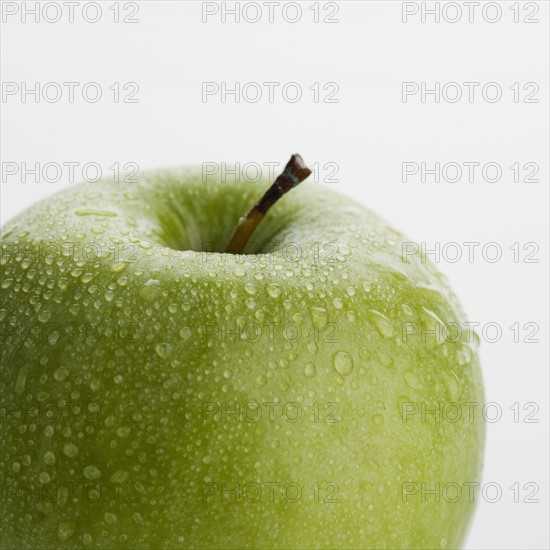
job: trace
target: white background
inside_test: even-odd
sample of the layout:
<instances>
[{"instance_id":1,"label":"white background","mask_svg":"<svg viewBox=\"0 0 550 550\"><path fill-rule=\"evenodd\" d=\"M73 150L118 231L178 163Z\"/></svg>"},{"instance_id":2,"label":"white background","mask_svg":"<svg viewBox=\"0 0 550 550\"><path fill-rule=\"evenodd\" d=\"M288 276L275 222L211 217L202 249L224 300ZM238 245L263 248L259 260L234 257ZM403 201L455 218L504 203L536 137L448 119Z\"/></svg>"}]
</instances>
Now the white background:
<instances>
[{"instance_id":1,"label":"white background","mask_svg":"<svg viewBox=\"0 0 550 550\"><path fill-rule=\"evenodd\" d=\"M284 20L281 3L271 24L267 8L261 1L262 20L254 24L227 15L225 24L220 11L203 22L201 2L173 1L138 2L137 23L114 23L113 1L99 2L103 13L97 24L84 21L81 7L76 7L72 24L65 8L59 22L34 21L34 16L8 15L3 2L1 77L5 83L79 82L73 104L68 101L67 87L59 102L3 94L1 106L2 223L40 199L70 184L68 170L55 182L6 174L8 163L98 163L107 176L113 163L135 163L142 169L208 162L286 162L291 152L300 152L309 164L338 163L337 183L325 181L329 172L321 170L319 185L331 186L371 207L414 241L444 248L446 243L478 242L473 262L468 261L466 246L461 260L451 263L455 251L447 247L438 267L448 276L472 323L499 323L503 333L499 342L482 341L481 354L487 400L502 407L502 420L488 424L483 483L498 482L503 492L499 502L480 501L465 547L470 548L548 549L548 225L548 38L548 2L519 3L519 23L514 22L513 2L500 2L501 19L493 23L496 7L483 14L478 5L471 23L464 4L460 21L449 23L457 11L443 12L438 24L430 14L422 23L420 9L434 7L434 2L408 3L420 11L403 22L402 2L337 2L336 23L314 23L313 2L300 2L302 14L294 24ZM424 162L432 169L434 163L495 162L503 168L500 182L485 182L478 167L474 183L464 173L461 181L421 182L418 175L402 182L402 162ZM424 82L432 89L435 82L480 82L472 102L465 96L456 103L428 96L423 103L419 93L402 101L402 82ZM280 82L273 104L268 101L266 87L261 100L255 103L229 96L224 104L219 94L202 99L203 82L224 82L231 88L237 82ZM115 103L110 85L137 82L137 103ZM537 163L536 182L513 182L512 164ZM515 343L510 326L519 322L521 340L528 336L524 323L537 323L539 343ZM537 503L515 503L510 486L518 482L521 502L527 495L524 483L538 484ZM300 84L303 97L293 104L282 99L281 86L292 81ZM104 96L95 104L82 99L82 84L99 82ZM503 98L493 103L484 100L480 88L489 81L501 86ZM497 242L503 257L493 264L482 255L483 244ZM323 103L323 85L329 81L338 84L337 103ZM538 263L524 263L524 243L536 243ZM537 103L524 103L526 81L538 84ZM534 423L523 423L530 401L539 407ZM120 2L120 18L131 17L132 3ZM321 101L315 103L310 85L321 83ZM516 263L510 246L519 242L521 260ZM320 2L321 21L334 10ZM519 103L508 87L520 82ZM519 403L520 422L514 422L513 403ZM535 10L538 23L522 22ZM297 11L288 7L287 19L294 18ZM81 168L76 168L76 180L82 180ZM95 19L94 8L85 14ZM54 9L45 18L56 18ZM254 9L244 14L253 19Z\"/></svg>"}]
</instances>

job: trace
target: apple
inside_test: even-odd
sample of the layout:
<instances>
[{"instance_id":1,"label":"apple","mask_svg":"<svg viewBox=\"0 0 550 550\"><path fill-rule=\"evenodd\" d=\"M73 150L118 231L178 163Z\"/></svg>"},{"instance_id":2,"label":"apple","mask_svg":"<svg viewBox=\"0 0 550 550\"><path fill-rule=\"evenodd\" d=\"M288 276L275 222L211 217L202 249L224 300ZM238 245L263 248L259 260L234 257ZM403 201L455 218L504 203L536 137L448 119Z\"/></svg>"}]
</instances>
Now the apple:
<instances>
[{"instance_id":1,"label":"apple","mask_svg":"<svg viewBox=\"0 0 550 550\"><path fill-rule=\"evenodd\" d=\"M479 415L468 415L464 404L483 402L483 391L475 341L468 333L449 329L464 326L464 314L442 275L418 254L404 254L406 239L365 207L321 185L306 182L270 209L238 254L224 251L243 214L269 186L265 183L203 181L200 170L193 168L142 174L137 185L105 181L76 185L35 205L2 227L1 296L2 349L1 354L2 459L1 544L10 548L456 548L463 540L475 503L467 491L479 480L485 427Z\"/></svg>"}]
</instances>

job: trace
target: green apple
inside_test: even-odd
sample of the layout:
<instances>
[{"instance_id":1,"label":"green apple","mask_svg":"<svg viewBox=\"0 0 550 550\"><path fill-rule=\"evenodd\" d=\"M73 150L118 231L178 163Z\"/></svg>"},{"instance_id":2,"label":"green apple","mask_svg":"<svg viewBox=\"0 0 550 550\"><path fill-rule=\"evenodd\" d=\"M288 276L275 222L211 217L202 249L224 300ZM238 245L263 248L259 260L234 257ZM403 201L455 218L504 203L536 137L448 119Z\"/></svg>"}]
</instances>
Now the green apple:
<instances>
[{"instance_id":1,"label":"green apple","mask_svg":"<svg viewBox=\"0 0 550 550\"><path fill-rule=\"evenodd\" d=\"M259 199L268 184L204 182L198 169L143 174L136 185L105 182L78 185L40 202L2 228L1 301L2 496L0 513L2 546L13 548L456 548L463 540L474 505L466 489L479 480L483 448L484 426L480 415L455 414L467 403L482 402L483 392L476 347L465 330L457 336L443 328L463 326L465 317L443 277L417 254L403 255L404 238L365 207L320 185L305 183L274 206L254 233L243 255L223 252L241 216Z\"/></svg>"}]
</instances>

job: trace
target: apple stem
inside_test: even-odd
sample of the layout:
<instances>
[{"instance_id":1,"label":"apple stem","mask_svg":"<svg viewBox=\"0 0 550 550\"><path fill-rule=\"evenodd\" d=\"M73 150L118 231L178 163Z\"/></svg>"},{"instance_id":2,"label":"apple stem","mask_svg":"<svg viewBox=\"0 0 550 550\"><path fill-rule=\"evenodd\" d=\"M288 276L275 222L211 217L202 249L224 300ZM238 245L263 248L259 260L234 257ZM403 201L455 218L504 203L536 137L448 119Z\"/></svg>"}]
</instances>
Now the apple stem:
<instances>
[{"instance_id":1,"label":"apple stem","mask_svg":"<svg viewBox=\"0 0 550 550\"><path fill-rule=\"evenodd\" d=\"M255 230L270 208L285 194L304 180L311 174L311 170L306 166L302 158L299 154L293 154L282 172L276 179L260 200L244 217L240 218L239 223L235 231L226 248L225 252L232 254L242 254L247 243Z\"/></svg>"}]
</instances>

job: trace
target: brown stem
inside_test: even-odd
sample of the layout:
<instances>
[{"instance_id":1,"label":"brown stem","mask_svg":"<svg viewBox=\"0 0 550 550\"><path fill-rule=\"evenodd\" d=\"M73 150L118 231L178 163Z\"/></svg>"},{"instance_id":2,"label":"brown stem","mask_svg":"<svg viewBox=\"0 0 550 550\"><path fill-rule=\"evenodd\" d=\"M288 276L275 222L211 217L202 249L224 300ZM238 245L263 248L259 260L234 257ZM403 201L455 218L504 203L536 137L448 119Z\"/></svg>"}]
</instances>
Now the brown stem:
<instances>
[{"instance_id":1,"label":"brown stem","mask_svg":"<svg viewBox=\"0 0 550 550\"><path fill-rule=\"evenodd\" d=\"M254 231L270 208L285 194L304 180L311 174L311 170L307 168L301 156L297 154L293 154L282 172L256 205L241 219L230 241L226 248L225 252L233 254L241 254Z\"/></svg>"}]
</instances>

